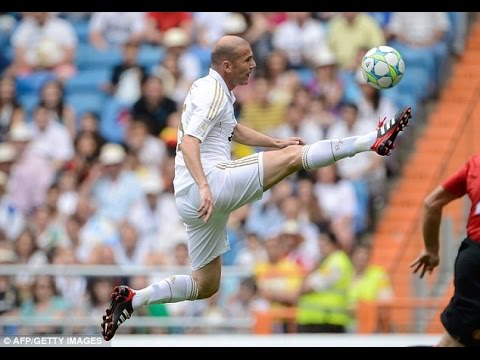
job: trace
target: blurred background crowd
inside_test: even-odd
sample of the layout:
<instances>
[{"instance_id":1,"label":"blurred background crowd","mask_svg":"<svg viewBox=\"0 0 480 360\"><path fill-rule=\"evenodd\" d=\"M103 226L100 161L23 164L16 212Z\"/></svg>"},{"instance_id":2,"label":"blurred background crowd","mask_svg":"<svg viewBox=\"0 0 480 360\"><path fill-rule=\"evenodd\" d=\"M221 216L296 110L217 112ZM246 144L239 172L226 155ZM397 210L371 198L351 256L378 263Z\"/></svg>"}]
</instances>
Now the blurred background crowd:
<instances>
[{"instance_id":1,"label":"blurred background crowd","mask_svg":"<svg viewBox=\"0 0 480 360\"><path fill-rule=\"evenodd\" d=\"M0 264L23 264L34 270L49 264L117 265L123 269L139 266L189 266L186 236L175 207L172 187L177 130L184 98L194 80L208 73L212 45L223 34L240 35L250 42L257 65L254 76L247 86L235 88L237 121L276 137L302 136L307 142L358 135L374 130L378 121L392 116L402 107L410 104L417 115L427 103L435 100L450 62L462 56L469 22L473 19L468 13L326 12L126 12L74 13L0 13ZM266 193L262 200L233 212L228 227L231 249L223 258L223 264L242 268L245 275L226 279L220 292L211 299L190 303L153 305L143 309L144 315L161 317L190 316L215 319L250 317L252 309L297 305L298 291L305 274L325 265L324 259L338 250L345 254L349 262L341 288L353 317L344 326L354 332L354 303L363 292L372 297L394 297L383 269L369 269L374 275L362 285L370 250L369 237L388 198L388 184L399 174L402 164L401 152L384 159L373 153L363 153L323 169L293 175ZM154 275L107 277L48 275L35 275L24 270L13 276L0 275L0 315L28 319L34 316L67 320L90 316L99 321L108 305L113 286L122 282L138 289L157 279ZM366 50L387 43L400 51L406 63L405 77L394 89L378 91L365 84L357 68ZM0 328L5 334L38 333L97 332L97 327L29 326L5 325ZM172 332L195 331L179 327L121 328L126 332ZM234 145L234 159L262 149ZM421 122L421 116L414 116L414 122Z\"/></svg>"}]
</instances>

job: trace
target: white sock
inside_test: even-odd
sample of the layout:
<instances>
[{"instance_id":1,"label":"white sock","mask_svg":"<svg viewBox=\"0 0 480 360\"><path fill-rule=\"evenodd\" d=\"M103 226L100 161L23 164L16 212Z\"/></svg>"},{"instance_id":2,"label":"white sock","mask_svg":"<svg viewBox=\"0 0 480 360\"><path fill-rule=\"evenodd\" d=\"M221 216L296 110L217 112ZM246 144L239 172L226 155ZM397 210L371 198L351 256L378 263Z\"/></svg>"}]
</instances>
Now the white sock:
<instances>
[{"instance_id":1,"label":"white sock","mask_svg":"<svg viewBox=\"0 0 480 360\"><path fill-rule=\"evenodd\" d=\"M195 300L198 296L198 284L190 275L176 275L151 285L143 289L137 290L132 300L132 307L135 309L143 305L159 303L173 303L188 300Z\"/></svg>"},{"instance_id":2,"label":"white sock","mask_svg":"<svg viewBox=\"0 0 480 360\"><path fill-rule=\"evenodd\" d=\"M302 162L304 169L308 170L323 167L331 164L339 160L347 157L351 157L358 153L371 150L371 146L375 143L377 135L377 131L373 131L365 135L349 137L340 139L319 141L313 144L304 146L302 153Z\"/></svg>"}]
</instances>

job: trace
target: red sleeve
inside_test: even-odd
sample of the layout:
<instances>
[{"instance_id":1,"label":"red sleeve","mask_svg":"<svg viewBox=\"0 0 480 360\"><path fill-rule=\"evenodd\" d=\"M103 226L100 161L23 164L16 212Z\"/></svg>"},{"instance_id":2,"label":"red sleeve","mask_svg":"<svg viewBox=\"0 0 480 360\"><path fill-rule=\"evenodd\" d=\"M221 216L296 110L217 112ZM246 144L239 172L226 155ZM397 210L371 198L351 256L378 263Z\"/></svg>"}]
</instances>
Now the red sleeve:
<instances>
[{"instance_id":1,"label":"red sleeve","mask_svg":"<svg viewBox=\"0 0 480 360\"><path fill-rule=\"evenodd\" d=\"M469 167L470 162L468 162L463 166L455 173L451 175L448 179L444 181L442 185L444 189L460 198L467 193L467 178Z\"/></svg>"}]
</instances>

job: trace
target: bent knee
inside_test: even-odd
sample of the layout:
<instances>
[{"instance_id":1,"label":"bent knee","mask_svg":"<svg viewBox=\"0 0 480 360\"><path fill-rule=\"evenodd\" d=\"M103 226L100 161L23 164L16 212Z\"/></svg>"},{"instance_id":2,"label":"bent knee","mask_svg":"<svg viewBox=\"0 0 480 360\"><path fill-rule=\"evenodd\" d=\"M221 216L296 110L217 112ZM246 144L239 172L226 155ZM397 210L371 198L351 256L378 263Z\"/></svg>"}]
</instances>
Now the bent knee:
<instances>
[{"instance_id":1,"label":"bent knee","mask_svg":"<svg viewBox=\"0 0 480 360\"><path fill-rule=\"evenodd\" d=\"M214 295L218 292L219 288L219 284L211 284L207 285L203 284L199 284L199 290L197 299L205 299L210 297Z\"/></svg>"}]
</instances>

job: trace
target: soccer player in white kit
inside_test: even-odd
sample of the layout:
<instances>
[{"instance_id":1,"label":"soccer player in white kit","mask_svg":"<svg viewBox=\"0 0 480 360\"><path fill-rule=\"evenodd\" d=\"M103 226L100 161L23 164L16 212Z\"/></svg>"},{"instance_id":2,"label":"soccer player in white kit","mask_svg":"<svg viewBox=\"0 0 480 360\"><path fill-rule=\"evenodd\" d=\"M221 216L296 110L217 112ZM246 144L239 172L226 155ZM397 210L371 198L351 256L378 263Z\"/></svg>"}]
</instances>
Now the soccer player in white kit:
<instances>
[{"instance_id":1,"label":"soccer player in white kit","mask_svg":"<svg viewBox=\"0 0 480 360\"><path fill-rule=\"evenodd\" d=\"M387 122L380 122L377 130L364 135L332 140L324 140L306 146L300 138L275 139L265 135L236 122L234 114L235 95L231 92L237 85L246 85L256 65L250 45L242 38L235 36L223 36L216 44L211 55L211 68L208 75L194 82L184 103L181 121L179 128L174 181L176 205L187 230L189 253L193 270L191 275L175 275L137 291L124 285L115 287L110 305L102 319L102 334L107 341L113 337L118 327L140 306L155 303L172 303L186 300L205 299L215 294L219 289L221 274L221 255L229 250L226 226L229 215L233 210L261 198L264 192L291 174L302 169L315 169L364 151L374 151L383 156L389 155L398 134L406 126L411 115L411 107L403 109ZM231 161L231 141L250 146L278 149L259 153Z\"/></svg>"}]
</instances>

